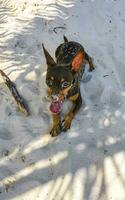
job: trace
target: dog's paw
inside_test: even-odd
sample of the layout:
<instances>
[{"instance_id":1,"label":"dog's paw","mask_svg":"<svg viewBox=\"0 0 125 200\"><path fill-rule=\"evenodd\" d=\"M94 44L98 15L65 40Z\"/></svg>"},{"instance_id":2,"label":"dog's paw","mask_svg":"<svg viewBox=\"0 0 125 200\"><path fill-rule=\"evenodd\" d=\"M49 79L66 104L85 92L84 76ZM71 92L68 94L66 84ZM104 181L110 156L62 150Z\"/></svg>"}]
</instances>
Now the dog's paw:
<instances>
[{"instance_id":1,"label":"dog's paw","mask_svg":"<svg viewBox=\"0 0 125 200\"><path fill-rule=\"evenodd\" d=\"M58 124L54 126L53 127L51 131L50 130L50 135L53 137L55 137L61 133L61 126L62 125Z\"/></svg>"},{"instance_id":2,"label":"dog's paw","mask_svg":"<svg viewBox=\"0 0 125 200\"><path fill-rule=\"evenodd\" d=\"M70 113L69 116L68 114L62 122L62 131L66 132L69 128L70 130L71 124L73 117Z\"/></svg>"}]
</instances>

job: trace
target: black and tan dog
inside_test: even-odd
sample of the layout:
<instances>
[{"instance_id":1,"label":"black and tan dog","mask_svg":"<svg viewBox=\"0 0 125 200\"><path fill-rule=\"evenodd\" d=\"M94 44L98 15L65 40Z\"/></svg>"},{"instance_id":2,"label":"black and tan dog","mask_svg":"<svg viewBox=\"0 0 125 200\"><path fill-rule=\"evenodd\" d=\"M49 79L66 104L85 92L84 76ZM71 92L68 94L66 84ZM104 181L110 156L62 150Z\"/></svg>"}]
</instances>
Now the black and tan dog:
<instances>
[{"instance_id":1,"label":"black and tan dog","mask_svg":"<svg viewBox=\"0 0 125 200\"><path fill-rule=\"evenodd\" d=\"M48 96L50 97L51 101L50 109L52 113L53 119L53 127L51 131L50 132L51 136L56 136L62 132L60 131L65 131L69 129L71 125L72 120L74 116L81 106L82 104L82 100L80 92L80 81L84 72L85 64L88 63L90 67L90 71L94 70L94 66L91 57L85 52L83 47L79 43L71 41L69 43L68 39L64 36L64 43L63 43L57 48L55 53L56 61L56 63L54 60L50 55L43 45L43 48L47 64L47 68L46 83L48 87ZM73 102L73 105L71 109L64 119L62 123L61 120L61 114L62 104L65 99L67 99Z\"/></svg>"}]
</instances>

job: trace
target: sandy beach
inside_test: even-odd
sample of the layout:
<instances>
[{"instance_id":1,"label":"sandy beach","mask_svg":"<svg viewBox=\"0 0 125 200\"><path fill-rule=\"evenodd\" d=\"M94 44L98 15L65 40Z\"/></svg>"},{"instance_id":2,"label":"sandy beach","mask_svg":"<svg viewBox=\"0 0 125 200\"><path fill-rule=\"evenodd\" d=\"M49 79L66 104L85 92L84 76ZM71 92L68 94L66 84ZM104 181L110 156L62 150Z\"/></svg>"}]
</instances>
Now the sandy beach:
<instances>
[{"instance_id":1,"label":"sandy beach","mask_svg":"<svg viewBox=\"0 0 125 200\"><path fill-rule=\"evenodd\" d=\"M22 113L17 110L17 106L10 92L4 83L2 77L0 77L0 176L0 200L125 200L125 104L125 4L124 0L17 0L0 0L0 67L10 78L16 85L19 92L26 100L30 109L31 115L27 117ZM48 108L50 103L46 98L46 92L45 75L47 70L44 54L42 48L42 42L53 57L56 49L59 44L63 42L63 35L66 35L69 40L81 43L89 54L93 57L96 69L92 72L85 72L91 76L90 81L85 81L85 74L81 83L81 92L85 103L75 117L70 130L54 138L50 136L49 131L52 125L51 115Z\"/></svg>"}]
</instances>

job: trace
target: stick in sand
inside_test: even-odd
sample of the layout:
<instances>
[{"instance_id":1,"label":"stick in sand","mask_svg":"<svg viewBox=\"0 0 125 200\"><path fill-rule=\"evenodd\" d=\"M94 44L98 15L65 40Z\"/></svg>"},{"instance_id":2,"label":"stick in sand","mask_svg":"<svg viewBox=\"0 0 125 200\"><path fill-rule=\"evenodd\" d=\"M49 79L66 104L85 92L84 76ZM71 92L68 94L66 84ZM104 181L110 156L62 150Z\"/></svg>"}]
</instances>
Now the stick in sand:
<instances>
[{"instance_id":1,"label":"stick in sand","mask_svg":"<svg viewBox=\"0 0 125 200\"><path fill-rule=\"evenodd\" d=\"M17 90L16 86L5 73L1 70L0 69L0 73L3 78L3 79L5 82L5 83L9 89L17 104L19 110L24 113L24 114L28 116L29 114L30 116L30 113L29 108L27 104L23 98L19 93Z\"/></svg>"}]
</instances>

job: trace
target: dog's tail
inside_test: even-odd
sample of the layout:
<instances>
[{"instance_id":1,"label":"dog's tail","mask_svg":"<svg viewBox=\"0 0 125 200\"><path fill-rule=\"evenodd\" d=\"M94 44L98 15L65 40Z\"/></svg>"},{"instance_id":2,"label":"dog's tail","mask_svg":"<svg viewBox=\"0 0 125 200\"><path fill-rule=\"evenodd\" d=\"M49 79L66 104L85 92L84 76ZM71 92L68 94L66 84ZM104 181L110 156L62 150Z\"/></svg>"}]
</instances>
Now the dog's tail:
<instances>
[{"instance_id":1,"label":"dog's tail","mask_svg":"<svg viewBox=\"0 0 125 200\"><path fill-rule=\"evenodd\" d=\"M64 42L67 43L68 41L68 40L64 34L63 38L64 36Z\"/></svg>"}]
</instances>

